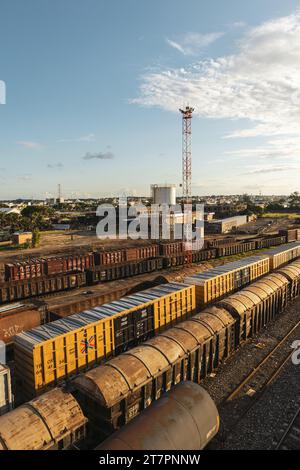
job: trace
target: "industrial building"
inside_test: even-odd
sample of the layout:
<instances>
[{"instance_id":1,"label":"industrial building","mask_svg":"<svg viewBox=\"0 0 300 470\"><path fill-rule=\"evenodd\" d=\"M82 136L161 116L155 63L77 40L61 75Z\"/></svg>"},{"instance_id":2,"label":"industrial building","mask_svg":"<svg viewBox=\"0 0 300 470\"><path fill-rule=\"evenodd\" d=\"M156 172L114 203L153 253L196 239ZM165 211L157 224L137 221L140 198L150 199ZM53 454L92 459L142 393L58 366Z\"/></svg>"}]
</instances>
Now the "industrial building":
<instances>
[{"instance_id":1,"label":"industrial building","mask_svg":"<svg viewBox=\"0 0 300 470\"><path fill-rule=\"evenodd\" d=\"M229 217L231 218L220 219L205 221L205 231L208 233L226 233L231 231L242 225L247 223L247 216L245 215L237 215L239 216Z\"/></svg>"},{"instance_id":2,"label":"industrial building","mask_svg":"<svg viewBox=\"0 0 300 470\"><path fill-rule=\"evenodd\" d=\"M32 232L14 232L12 236L12 241L13 245L21 245L26 243L30 243L32 240Z\"/></svg>"}]
</instances>

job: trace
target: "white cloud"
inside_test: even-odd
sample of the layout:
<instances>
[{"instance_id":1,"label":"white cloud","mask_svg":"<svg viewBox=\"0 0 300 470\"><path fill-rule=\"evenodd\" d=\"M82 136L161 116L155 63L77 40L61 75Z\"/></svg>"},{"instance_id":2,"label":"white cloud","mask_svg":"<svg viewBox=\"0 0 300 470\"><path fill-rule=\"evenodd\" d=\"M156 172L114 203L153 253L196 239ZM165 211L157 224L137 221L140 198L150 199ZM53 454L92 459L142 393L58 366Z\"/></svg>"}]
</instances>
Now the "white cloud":
<instances>
[{"instance_id":1,"label":"white cloud","mask_svg":"<svg viewBox=\"0 0 300 470\"><path fill-rule=\"evenodd\" d=\"M237 22L233 22L231 25L231 27L236 28L243 28L247 26L247 23L243 21L235 21Z\"/></svg>"},{"instance_id":2,"label":"white cloud","mask_svg":"<svg viewBox=\"0 0 300 470\"><path fill-rule=\"evenodd\" d=\"M201 52L204 48L208 46L224 35L224 32L216 32L205 34L190 32L175 41L166 37L166 41L169 45L185 55L195 55Z\"/></svg>"},{"instance_id":3,"label":"white cloud","mask_svg":"<svg viewBox=\"0 0 300 470\"><path fill-rule=\"evenodd\" d=\"M261 175L265 174L283 172L287 172L293 170L299 170L300 166L282 165L277 166L271 165L267 166L258 166L250 167L250 169L245 173L243 174L248 175Z\"/></svg>"},{"instance_id":4,"label":"white cloud","mask_svg":"<svg viewBox=\"0 0 300 470\"><path fill-rule=\"evenodd\" d=\"M41 149L42 147L42 145L37 142L31 141L18 141L17 144L20 145L25 148L30 149Z\"/></svg>"},{"instance_id":5,"label":"white cloud","mask_svg":"<svg viewBox=\"0 0 300 470\"><path fill-rule=\"evenodd\" d=\"M64 142L91 142L95 141L95 135L92 133L89 134L75 138L69 139L61 139L57 142L63 143Z\"/></svg>"},{"instance_id":6,"label":"white cloud","mask_svg":"<svg viewBox=\"0 0 300 470\"><path fill-rule=\"evenodd\" d=\"M268 21L257 27L248 30L238 44L238 49L235 54L207 60L201 60L184 69L176 68L147 73L143 78L139 97L132 102L147 106L155 106L178 113L178 105L184 102L189 103L195 107L195 114L209 118L248 119L252 125L248 128L239 128L227 137L236 137L294 135L300 135L300 11L288 16ZM183 43L178 42L178 45L184 49Z\"/></svg>"},{"instance_id":7,"label":"white cloud","mask_svg":"<svg viewBox=\"0 0 300 470\"><path fill-rule=\"evenodd\" d=\"M167 38L166 37L166 42L172 47L176 49L180 52L184 54L185 54L185 51L183 47L178 43Z\"/></svg>"},{"instance_id":8,"label":"white cloud","mask_svg":"<svg viewBox=\"0 0 300 470\"><path fill-rule=\"evenodd\" d=\"M286 138L275 138L268 140L265 144L250 148L246 148L230 151L226 151L225 154L230 157L240 158L257 159L270 159L275 160L281 159L285 160L300 161L300 138L294 137L288 137Z\"/></svg>"},{"instance_id":9,"label":"white cloud","mask_svg":"<svg viewBox=\"0 0 300 470\"><path fill-rule=\"evenodd\" d=\"M17 178L18 180L23 181L30 181L32 179L32 175L30 174L25 174L23 175L18 175Z\"/></svg>"}]
</instances>

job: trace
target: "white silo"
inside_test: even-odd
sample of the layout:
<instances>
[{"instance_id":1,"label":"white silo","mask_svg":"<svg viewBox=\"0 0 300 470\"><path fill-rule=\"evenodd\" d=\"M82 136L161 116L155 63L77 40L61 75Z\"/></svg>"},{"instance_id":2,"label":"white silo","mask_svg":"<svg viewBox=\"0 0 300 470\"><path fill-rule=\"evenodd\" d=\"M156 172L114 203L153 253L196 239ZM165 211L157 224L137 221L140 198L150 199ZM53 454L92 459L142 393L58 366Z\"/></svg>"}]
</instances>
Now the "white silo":
<instances>
[{"instance_id":1,"label":"white silo","mask_svg":"<svg viewBox=\"0 0 300 470\"><path fill-rule=\"evenodd\" d=\"M153 201L154 204L159 204L159 205L163 204L174 205L176 204L176 185L174 184L167 184L163 185L153 184L152 186L151 184L151 189Z\"/></svg>"}]
</instances>

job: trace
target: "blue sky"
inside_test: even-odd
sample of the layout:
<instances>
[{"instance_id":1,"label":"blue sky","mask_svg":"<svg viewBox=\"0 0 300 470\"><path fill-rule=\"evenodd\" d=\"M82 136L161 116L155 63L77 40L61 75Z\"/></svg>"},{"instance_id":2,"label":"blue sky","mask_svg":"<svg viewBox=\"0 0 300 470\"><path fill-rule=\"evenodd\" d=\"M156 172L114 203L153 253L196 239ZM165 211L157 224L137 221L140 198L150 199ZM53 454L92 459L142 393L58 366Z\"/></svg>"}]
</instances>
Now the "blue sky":
<instances>
[{"instance_id":1,"label":"blue sky","mask_svg":"<svg viewBox=\"0 0 300 470\"><path fill-rule=\"evenodd\" d=\"M150 183L181 183L181 122L177 108L188 103L196 108L193 124L193 194L267 193L278 194L299 190L300 154L300 28L299 1L285 0L253 0L249 3L234 0L188 1L166 0L110 0L2 0L0 7L0 79L6 83L6 104L0 106L0 198L27 197L43 197L57 194L57 184L61 182L65 197L80 197L114 195L122 193L149 194Z\"/></svg>"}]
</instances>

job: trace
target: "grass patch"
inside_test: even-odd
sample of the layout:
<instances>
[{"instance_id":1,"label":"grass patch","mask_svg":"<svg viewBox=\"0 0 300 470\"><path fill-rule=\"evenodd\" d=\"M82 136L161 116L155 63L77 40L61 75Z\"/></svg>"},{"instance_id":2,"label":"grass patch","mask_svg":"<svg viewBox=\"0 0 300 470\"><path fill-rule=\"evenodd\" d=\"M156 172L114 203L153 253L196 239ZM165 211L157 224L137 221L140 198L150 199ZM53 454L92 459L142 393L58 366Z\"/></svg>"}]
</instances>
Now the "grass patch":
<instances>
[{"instance_id":1,"label":"grass patch","mask_svg":"<svg viewBox=\"0 0 300 470\"><path fill-rule=\"evenodd\" d=\"M269 218L300 218L300 213L275 213L269 212L271 213L266 213L262 214L262 217Z\"/></svg>"}]
</instances>

